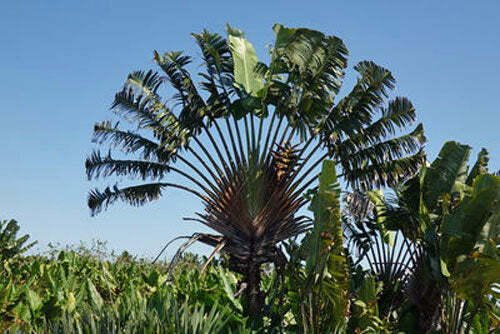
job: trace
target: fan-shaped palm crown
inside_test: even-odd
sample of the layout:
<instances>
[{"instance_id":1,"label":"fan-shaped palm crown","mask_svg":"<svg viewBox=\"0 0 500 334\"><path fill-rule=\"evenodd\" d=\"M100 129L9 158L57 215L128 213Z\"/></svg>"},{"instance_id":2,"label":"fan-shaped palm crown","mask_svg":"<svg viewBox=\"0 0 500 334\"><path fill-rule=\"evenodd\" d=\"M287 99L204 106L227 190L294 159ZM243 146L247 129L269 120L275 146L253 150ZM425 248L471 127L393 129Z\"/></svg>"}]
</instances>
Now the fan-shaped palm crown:
<instances>
[{"instance_id":1,"label":"fan-shaped palm crown","mask_svg":"<svg viewBox=\"0 0 500 334\"><path fill-rule=\"evenodd\" d=\"M190 219L201 222L220 234L203 235L200 240L229 254L232 268L243 274L248 285L246 293L256 313L262 296L258 286L261 264L275 260L278 255L277 244L306 230L311 219L296 214L308 201L301 195L316 179L317 167L324 158L333 158L350 187L365 189L394 183L417 169L422 158L421 147L424 141L422 125L407 134L393 137L415 120L415 110L409 100L398 96L384 105L396 81L389 71L369 61L362 62L354 67L360 76L351 92L335 103L347 63L347 50L341 39L307 29L291 29L275 24L276 41L271 49L271 59L268 65L258 61L253 47L239 30L228 27L228 40L207 31L192 35L201 50L203 68L198 87L187 69L193 60L180 52L154 53L154 59L163 74L152 71L136 71L129 74L123 88L116 96L111 110L134 126L133 130L127 130L107 120L94 126L94 140L100 144L106 142L134 158L123 160L96 151L85 160L88 178L128 175L141 179L143 183L121 188L117 186L90 191L88 203L93 215L119 199L133 205L140 205L159 198L163 189L170 187L185 190L200 198L205 203L205 211ZM176 91L171 98L163 99L159 92L166 84ZM188 182L163 181L171 173Z\"/></svg>"}]
</instances>

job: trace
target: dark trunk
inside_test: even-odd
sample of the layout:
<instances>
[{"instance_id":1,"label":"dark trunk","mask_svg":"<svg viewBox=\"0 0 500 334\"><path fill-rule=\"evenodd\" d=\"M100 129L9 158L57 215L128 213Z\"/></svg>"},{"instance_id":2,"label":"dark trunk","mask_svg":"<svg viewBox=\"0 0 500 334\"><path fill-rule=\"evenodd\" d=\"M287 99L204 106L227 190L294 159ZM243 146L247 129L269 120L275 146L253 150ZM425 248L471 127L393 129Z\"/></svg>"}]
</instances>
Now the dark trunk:
<instances>
[{"instance_id":1,"label":"dark trunk","mask_svg":"<svg viewBox=\"0 0 500 334\"><path fill-rule=\"evenodd\" d=\"M425 333L423 334L431 333L435 328L438 323L439 316L441 309L442 302L441 291L440 287L436 284L434 284L424 292L421 302L418 306L417 304L419 314L418 315L418 327L419 333Z\"/></svg>"},{"instance_id":2,"label":"dark trunk","mask_svg":"<svg viewBox=\"0 0 500 334\"><path fill-rule=\"evenodd\" d=\"M259 319L262 318L262 311L264 303L264 294L261 290L260 285L261 276L260 268L260 264L256 263L252 261L249 261L248 266L244 275L244 283L246 283L245 296L245 306L247 315L248 315L253 323L258 322Z\"/></svg>"}]
</instances>

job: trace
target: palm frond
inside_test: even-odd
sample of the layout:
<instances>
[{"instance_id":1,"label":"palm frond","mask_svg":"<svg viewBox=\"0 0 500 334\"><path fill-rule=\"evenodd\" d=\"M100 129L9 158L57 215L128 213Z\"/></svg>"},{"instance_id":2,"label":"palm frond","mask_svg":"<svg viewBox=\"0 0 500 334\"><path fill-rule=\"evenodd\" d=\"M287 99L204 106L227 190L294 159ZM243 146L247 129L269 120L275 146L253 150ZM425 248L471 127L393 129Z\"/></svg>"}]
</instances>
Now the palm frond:
<instances>
[{"instance_id":1,"label":"palm frond","mask_svg":"<svg viewBox=\"0 0 500 334\"><path fill-rule=\"evenodd\" d=\"M144 180L148 178L153 179L161 179L171 170L169 166L162 163L148 161L132 160L117 160L113 159L110 152L105 156L101 155L100 151L94 151L85 161L86 172L89 179L95 179L101 177L108 177L113 175L118 176L127 176L138 177Z\"/></svg>"},{"instance_id":2,"label":"palm frond","mask_svg":"<svg viewBox=\"0 0 500 334\"><path fill-rule=\"evenodd\" d=\"M320 32L307 29L291 29L278 24L273 27L276 34L276 41L272 56L272 62L268 69L268 76L275 77L280 74L285 74L284 81L272 79L267 89L267 96L277 107L278 111L286 115L293 127L297 127L303 137L307 132L305 125L315 122L318 117L326 112L332 107L334 98L339 91L347 62L346 57L348 52L342 40L333 36L326 36ZM264 68L261 66L257 69L262 72Z\"/></svg>"},{"instance_id":3,"label":"palm frond","mask_svg":"<svg viewBox=\"0 0 500 334\"><path fill-rule=\"evenodd\" d=\"M129 87L135 88L140 91L146 96L150 98L159 98L157 94L158 89L164 81L162 77L156 72L150 70L146 72L144 71L135 71L129 74L126 80L125 85Z\"/></svg>"},{"instance_id":4,"label":"palm frond","mask_svg":"<svg viewBox=\"0 0 500 334\"><path fill-rule=\"evenodd\" d=\"M411 176L417 172L422 164L425 160L425 156L422 150L410 156L395 160L383 162L379 164L372 164L360 168L350 169L346 166L343 170L343 175L351 187L355 189L368 190L375 188L387 186L393 186Z\"/></svg>"},{"instance_id":5,"label":"palm frond","mask_svg":"<svg viewBox=\"0 0 500 334\"><path fill-rule=\"evenodd\" d=\"M190 129L181 124L171 110L163 104L148 98L143 95L137 95L132 88L124 89L115 95L115 99L111 107L112 110L119 115L124 116L126 120L137 123L139 129L151 130L153 136L162 143L167 143L174 149L180 149L187 145L192 135Z\"/></svg>"},{"instance_id":6,"label":"palm frond","mask_svg":"<svg viewBox=\"0 0 500 334\"><path fill-rule=\"evenodd\" d=\"M381 117L377 120L360 131L355 135L349 136L349 140L358 145L374 144L378 142L382 139L395 134L397 130L401 130L412 124L416 118L416 114L415 109L412 104L408 99L402 97L398 97L389 102L387 108L381 108Z\"/></svg>"},{"instance_id":7,"label":"palm frond","mask_svg":"<svg viewBox=\"0 0 500 334\"><path fill-rule=\"evenodd\" d=\"M109 121L104 121L94 125L93 141L99 144L103 144L105 141L109 141L113 145L119 146L124 153L133 153L140 152L140 156L144 159L149 160L151 159L160 162L164 163L168 162L175 153L175 148L169 149L169 147L161 146L157 143L138 134L130 130L126 131L119 129L119 123L113 124Z\"/></svg>"},{"instance_id":8,"label":"palm frond","mask_svg":"<svg viewBox=\"0 0 500 334\"><path fill-rule=\"evenodd\" d=\"M230 78L233 76L233 60L227 40L217 33L212 33L206 30L202 30L204 31L198 34L194 33L191 35L195 40L202 53L203 60L210 74L212 74L212 68L224 75ZM230 83L228 81L224 84Z\"/></svg>"},{"instance_id":9,"label":"palm frond","mask_svg":"<svg viewBox=\"0 0 500 334\"><path fill-rule=\"evenodd\" d=\"M467 302L459 298L453 293L448 293L444 298L443 306L443 310L439 319L441 328L447 333L459 334L463 333L466 328L467 320L468 316L467 307ZM473 319L468 319L470 321Z\"/></svg>"},{"instance_id":10,"label":"palm frond","mask_svg":"<svg viewBox=\"0 0 500 334\"><path fill-rule=\"evenodd\" d=\"M347 110L354 111L360 110L371 111L381 103L389 96L389 92L394 89L396 81L391 72L387 69L371 61L363 61L354 66L354 69L362 76L346 99L347 106Z\"/></svg>"},{"instance_id":11,"label":"palm frond","mask_svg":"<svg viewBox=\"0 0 500 334\"><path fill-rule=\"evenodd\" d=\"M205 196L190 188L185 186L171 183L150 183L148 184L144 184L122 188L118 188L118 186L108 187L101 191L95 189L89 192L87 203L91 211L91 215L94 216L102 211L118 200L120 200L132 206L141 206L149 202L156 200L162 196L162 189L169 187L181 189L195 195L206 203L210 202Z\"/></svg>"},{"instance_id":12,"label":"palm frond","mask_svg":"<svg viewBox=\"0 0 500 334\"><path fill-rule=\"evenodd\" d=\"M358 123L362 125L371 123L372 117L375 112L389 95L389 92L395 87L395 80L390 71L370 61L364 61L357 64L354 68L361 76L350 93L342 99L327 117L325 124L326 126L325 130L331 135L337 131L336 126L344 117L348 118L352 118ZM342 133L336 136L342 136Z\"/></svg>"},{"instance_id":13,"label":"palm frond","mask_svg":"<svg viewBox=\"0 0 500 334\"><path fill-rule=\"evenodd\" d=\"M233 67L233 60L227 40L218 34L205 30L198 34L190 34L195 40L202 53L203 62L206 71L198 74L205 80L200 83L201 87L210 94L207 100L207 104L212 105L227 105L229 102L230 95L234 93L234 87L232 83L234 82Z\"/></svg>"},{"instance_id":14,"label":"palm frond","mask_svg":"<svg viewBox=\"0 0 500 334\"><path fill-rule=\"evenodd\" d=\"M412 132L402 136L386 140L367 147L363 145L359 147L349 140L344 141L337 146L337 152L338 158L341 162L342 166L348 166L353 169L363 167L369 163L373 164L377 164L401 158L406 155L413 153L421 149L422 145L425 141L423 127L420 123Z\"/></svg>"},{"instance_id":15,"label":"palm frond","mask_svg":"<svg viewBox=\"0 0 500 334\"><path fill-rule=\"evenodd\" d=\"M182 108L179 116L179 120L183 125L194 133L198 133L203 125L203 117L207 111L205 103L203 99L199 94L191 77L185 66L191 62L191 57L183 56L181 52L168 52L160 56L156 51L154 57L156 62L164 71L170 83L178 92L173 97Z\"/></svg>"},{"instance_id":16,"label":"palm frond","mask_svg":"<svg viewBox=\"0 0 500 334\"><path fill-rule=\"evenodd\" d=\"M364 191L377 186L393 185L405 175L409 176L412 172L417 171L415 167L403 175L400 168L404 165L409 166L413 163L421 160L419 152L426 140L421 123L411 132L394 138L390 138L415 121L415 110L409 99L398 97L388 102L387 108L382 106L395 84L395 80L390 71L372 62L364 61L354 67L361 76L351 92L334 107L329 114L319 121L317 129L321 134L322 140L328 144L329 149L337 154L337 158L351 187L362 186ZM376 111L380 111L380 118L374 121ZM391 173L384 172L394 167L398 170Z\"/></svg>"},{"instance_id":17,"label":"palm frond","mask_svg":"<svg viewBox=\"0 0 500 334\"><path fill-rule=\"evenodd\" d=\"M401 231L393 232L387 229L391 226L389 219L394 219L392 199L383 196L381 192L370 192L364 193L356 191L346 196L346 204L344 216L344 226L346 227L349 247L354 248L357 254L357 263L368 264L372 276L382 283L382 289L378 298L378 306L380 315L384 318L401 305L405 298L404 293L423 248L417 243L408 238L406 234Z\"/></svg>"},{"instance_id":18,"label":"palm frond","mask_svg":"<svg viewBox=\"0 0 500 334\"><path fill-rule=\"evenodd\" d=\"M161 195L161 190L164 185L160 183L155 183L151 184L145 184L123 188L119 189L116 185L112 187L108 187L101 191L97 189L92 190L89 194L87 202L93 216L105 209L118 200L120 200L134 206L140 206L148 202L158 199Z\"/></svg>"}]
</instances>

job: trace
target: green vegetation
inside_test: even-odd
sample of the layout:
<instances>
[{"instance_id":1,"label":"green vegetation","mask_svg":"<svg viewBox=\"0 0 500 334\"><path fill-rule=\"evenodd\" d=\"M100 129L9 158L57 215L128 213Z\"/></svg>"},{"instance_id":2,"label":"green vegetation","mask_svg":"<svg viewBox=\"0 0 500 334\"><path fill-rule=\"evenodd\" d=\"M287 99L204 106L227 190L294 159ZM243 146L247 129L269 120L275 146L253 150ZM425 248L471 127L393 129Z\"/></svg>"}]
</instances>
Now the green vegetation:
<instances>
[{"instance_id":1,"label":"green vegetation","mask_svg":"<svg viewBox=\"0 0 500 334\"><path fill-rule=\"evenodd\" d=\"M13 334L20 328L23 332L52 333L156 333L209 333L228 332L243 333L244 320L235 310L238 304L230 299L231 289L235 289L236 278L219 265L211 266L200 276L201 262L195 257L187 257L180 262L171 278L175 284L167 283L166 265L155 265L134 259L125 253L110 260L104 260L94 252L80 249L79 253L73 250L57 252L55 257L30 256L4 262L0 282L0 321L2 330L10 329Z\"/></svg>"},{"instance_id":2,"label":"green vegetation","mask_svg":"<svg viewBox=\"0 0 500 334\"><path fill-rule=\"evenodd\" d=\"M36 244L36 242L26 244L29 238L29 235L25 235L19 238L18 239L17 234L20 228L18 223L14 220L5 220L0 222L0 260L5 263L9 260L12 260L24 253Z\"/></svg>"},{"instance_id":3,"label":"green vegetation","mask_svg":"<svg viewBox=\"0 0 500 334\"><path fill-rule=\"evenodd\" d=\"M468 172L467 159L470 148L453 142L445 144L436 160L385 196L379 191L360 193L347 196L342 211L340 191L332 161L324 160L318 188L312 195L310 208L314 217L314 224L301 241L292 239L283 243L287 255L280 265L267 267L263 270L260 288L267 293L258 329L245 309L244 300L239 297L244 281L242 275L229 271L230 256L224 255L207 265L207 260L187 254L180 258L173 269L167 264L134 259L126 252L119 256L106 256L101 250L91 251L84 249L53 252L53 256L22 256L18 254L2 259L0 286L0 314L4 330L44 333L409 333L497 333L499 323L498 298L500 178L487 173L487 153L482 151L474 167ZM3 240L17 240L18 225L10 223L10 237Z\"/></svg>"},{"instance_id":4,"label":"green vegetation","mask_svg":"<svg viewBox=\"0 0 500 334\"><path fill-rule=\"evenodd\" d=\"M415 110L408 98L398 97L387 101L396 81L390 71L369 61L362 61L353 68L361 75L351 92L336 102L346 67L348 50L339 38L308 29L294 29L274 25L276 40L271 48L269 65L258 61L254 48L244 37L243 32L228 26L228 42L218 34L206 32L192 35L200 49L202 56L199 88L187 68L193 59L178 52L154 53L154 59L161 72L135 71L129 74L122 90L117 93L111 109L120 118L129 122L131 130L108 121L96 124L94 128L94 140L130 157L118 159L97 150L87 158L85 165L89 179L126 176L144 182L121 187L115 186L89 192L88 204L94 215L119 199L133 205L141 205L159 198L164 188L177 188L191 193L204 203L205 209L194 218L185 218L204 224L219 234L197 234L197 240L214 247L214 254L221 252L229 256L229 268L243 277L244 312L260 322L266 294L260 287L262 265L281 261L285 256L279 248L279 243L304 233L311 225L311 218L298 213L310 202L301 195L317 181L317 168L325 158L331 160L330 169L338 168L350 187L366 190L385 185L393 185L417 170L424 157L421 146L425 140L421 124L406 133L416 117ZM161 93L166 87L176 91L173 97L162 98ZM176 183L164 181L171 174L187 183Z\"/></svg>"},{"instance_id":5,"label":"green vegetation","mask_svg":"<svg viewBox=\"0 0 500 334\"><path fill-rule=\"evenodd\" d=\"M96 151L85 160L88 178L129 176L143 182L91 191L87 202L94 215L118 200L137 206L159 198L164 188L178 188L199 197L205 205L204 211L189 219L205 224L219 234L195 233L178 251L170 264L136 259L126 252L119 256L105 255L101 250L69 249L44 256L26 255L28 236L18 238L19 225L14 220L0 224L0 331L35 333L323 333L477 334L500 333L499 293L500 289L500 177L488 172L488 152L483 148L474 164L469 166L470 146L447 141L434 162L428 161L422 149L425 139L421 124L408 132L407 128L416 120L416 112L408 98L389 97L396 81L388 70L366 60L353 67L360 75L352 91L337 99L347 62L347 49L340 39L307 29L291 29L275 24L276 41L270 50L270 64L259 62L255 50L238 29L228 27L228 40L206 31L193 36L201 51L203 69L199 90L187 69L192 59L179 52L154 53L154 60L163 73L132 71L111 107L117 116L129 121L132 131L107 121L94 125L95 142L110 145L122 159ZM183 251L196 240L214 247L213 253L202 259ZM177 92L170 100L160 97L165 83ZM184 179L185 183L165 182L170 173Z\"/></svg>"},{"instance_id":6,"label":"green vegetation","mask_svg":"<svg viewBox=\"0 0 500 334\"><path fill-rule=\"evenodd\" d=\"M444 333L490 333L486 328L498 326L499 312L496 300L500 281L500 237L498 228L500 224L500 178L487 173L487 152L483 149L479 154L477 161L471 169L467 165L471 147L454 142L446 142L437 159L428 166L422 167L418 173L396 187L393 194L384 196L379 192L357 195L358 206L351 209L347 227L357 250L364 250L362 258L366 259L372 272L377 273L378 280L383 283L378 300L379 314L388 320L394 317L390 312L398 309L399 329L407 333L431 333L436 326ZM359 209L359 202L365 202L364 208L371 208L371 213ZM471 329L476 325L483 329Z\"/></svg>"}]
</instances>

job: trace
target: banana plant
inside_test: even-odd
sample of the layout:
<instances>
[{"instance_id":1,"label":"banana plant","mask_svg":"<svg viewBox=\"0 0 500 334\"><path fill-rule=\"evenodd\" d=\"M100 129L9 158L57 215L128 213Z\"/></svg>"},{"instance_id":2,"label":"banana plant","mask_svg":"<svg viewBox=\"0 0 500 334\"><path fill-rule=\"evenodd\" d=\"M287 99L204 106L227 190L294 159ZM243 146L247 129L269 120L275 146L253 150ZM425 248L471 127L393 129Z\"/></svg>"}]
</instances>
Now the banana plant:
<instances>
[{"instance_id":1,"label":"banana plant","mask_svg":"<svg viewBox=\"0 0 500 334\"><path fill-rule=\"evenodd\" d=\"M386 334L393 333L395 329L388 317L383 314L378 306L380 297L383 293L383 283L377 280L377 278L368 274L362 270L356 270L353 276L358 276L353 278L352 291L354 296L352 303L351 314L348 325L348 333L379 334Z\"/></svg>"},{"instance_id":2,"label":"banana plant","mask_svg":"<svg viewBox=\"0 0 500 334\"><path fill-rule=\"evenodd\" d=\"M379 258L381 262L404 269L405 275L400 277L392 276L400 282L400 290L408 297L400 313L401 327L408 331L418 333L427 333L438 326L442 312L444 296L451 292L457 298L468 303L467 312L462 312L462 316L467 316L468 325L472 325L475 314L486 310L490 296L496 295L494 284L498 284L499 258L500 178L487 173L488 154L486 150L481 150L476 163L469 169L468 163L471 147L454 142L446 142L441 150L436 160L427 166L423 166L418 174L394 189L395 197L386 196L382 203L372 203L382 211L375 215L383 218L385 229L394 231L404 239L398 247L402 249L406 248L419 250L410 255L410 261L405 264L397 260L393 263L394 256L385 255ZM381 242L381 249L386 249Z\"/></svg>"},{"instance_id":3,"label":"banana plant","mask_svg":"<svg viewBox=\"0 0 500 334\"><path fill-rule=\"evenodd\" d=\"M312 230L306 234L300 245L291 256L305 259L303 267L292 259L293 267L289 268L289 289L295 301L294 309L295 315L301 325L300 332L307 333L342 333L347 326L350 308L350 291L349 268L344 247L343 231L340 218L340 190L333 161L324 160L319 178L319 187L315 190L309 209L314 213L314 221Z\"/></svg>"},{"instance_id":4,"label":"banana plant","mask_svg":"<svg viewBox=\"0 0 500 334\"><path fill-rule=\"evenodd\" d=\"M117 332L124 333L204 333L208 332L221 333L249 333L245 319L242 315L242 305L233 296L236 290L236 279L233 273L214 263L206 268L204 274L200 276L201 266L198 262L188 264L189 258L174 273L177 284L165 284L167 276L164 267L141 261L125 260L121 257L112 262L80 250L82 252L66 251L61 252L55 257L31 256L18 263L18 270L14 271L7 277L2 275L0 281L0 332L6 332L80 333L78 332L99 333Z\"/></svg>"},{"instance_id":5,"label":"banana plant","mask_svg":"<svg viewBox=\"0 0 500 334\"><path fill-rule=\"evenodd\" d=\"M0 223L0 261L3 265L4 261L13 259L20 256L34 246L36 242L27 243L30 236L27 234L18 238L17 232L18 234L20 227L16 220L2 220Z\"/></svg>"}]
</instances>

